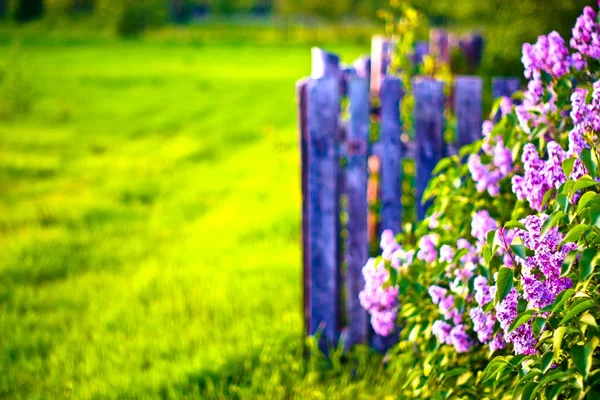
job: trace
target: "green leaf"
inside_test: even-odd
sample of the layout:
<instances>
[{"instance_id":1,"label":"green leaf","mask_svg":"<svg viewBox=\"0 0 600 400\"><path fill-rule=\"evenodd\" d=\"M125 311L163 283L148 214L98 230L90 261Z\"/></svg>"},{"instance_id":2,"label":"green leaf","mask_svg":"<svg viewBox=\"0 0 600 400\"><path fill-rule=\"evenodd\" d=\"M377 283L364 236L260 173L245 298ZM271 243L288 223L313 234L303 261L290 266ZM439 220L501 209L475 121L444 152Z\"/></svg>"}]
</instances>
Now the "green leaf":
<instances>
[{"instance_id":1,"label":"green leaf","mask_svg":"<svg viewBox=\"0 0 600 400\"><path fill-rule=\"evenodd\" d=\"M572 157L567 159L562 162L562 168L565 175L565 177L569 178L573 169L576 158Z\"/></svg>"},{"instance_id":2,"label":"green leaf","mask_svg":"<svg viewBox=\"0 0 600 400\"><path fill-rule=\"evenodd\" d=\"M584 346L574 346L571 351L571 359L577 370L582 374L584 379L587 379L591 366L592 362L592 354L594 349L587 345L593 342L591 341ZM597 341L599 339L593 338Z\"/></svg>"},{"instance_id":3,"label":"green leaf","mask_svg":"<svg viewBox=\"0 0 600 400\"><path fill-rule=\"evenodd\" d=\"M533 381L532 381L527 384L523 390L521 397L521 400L530 400L533 396L533 392L537 385L537 382Z\"/></svg>"},{"instance_id":4,"label":"green leaf","mask_svg":"<svg viewBox=\"0 0 600 400\"><path fill-rule=\"evenodd\" d=\"M565 326L561 326L555 330L553 341L553 349L554 355L553 359L556 363L560 354L560 351L563 337L566 331L566 327Z\"/></svg>"},{"instance_id":5,"label":"green leaf","mask_svg":"<svg viewBox=\"0 0 600 400\"><path fill-rule=\"evenodd\" d=\"M557 204L559 205L562 211L566 212L568 209L570 204L569 199L569 198L566 194L562 193L564 194L559 194L556 199Z\"/></svg>"},{"instance_id":6,"label":"green leaf","mask_svg":"<svg viewBox=\"0 0 600 400\"><path fill-rule=\"evenodd\" d=\"M519 221L515 220L510 220L504 224L504 228L506 229L517 228L521 229L525 231L528 231L524 224Z\"/></svg>"},{"instance_id":7,"label":"green leaf","mask_svg":"<svg viewBox=\"0 0 600 400\"><path fill-rule=\"evenodd\" d=\"M587 312L586 312L582 314L580 318L580 321L588 325L598 328L597 322L596 321L593 315Z\"/></svg>"},{"instance_id":8,"label":"green leaf","mask_svg":"<svg viewBox=\"0 0 600 400\"><path fill-rule=\"evenodd\" d=\"M579 261L580 275L580 281L586 280L591 274L595 265L595 260L598 255L599 254L595 248L589 248L584 250L581 256Z\"/></svg>"},{"instance_id":9,"label":"green leaf","mask_svg":"<svg viewBox=\"0 0 600 400\"><path fill-rule=\"evenodd\" d=\"M533 310L528 310L518 315L515 319L511 324L507 332L508 333L512 332L515 329L530 320L535 311Z\"/></svg>"},{"instance_id":10,"label":"green leaf","mask_svg":"<svg viewBox=\"0 0 600 400\"><path fill-rule=\"evenodd\" d=\"M533 321L532 325L532 329L535 336L539 336L546 322L546 319L541 317L536 317Z\"/></svg>"},{"instance_id":11,"label":"green leaf","mask_svg":"<svg viewBox=\"0 0 600 400\"><path fill-rule=\"evenodd\" d=\"M594 157L593 157L589 148L587 148L582 150L580 154L580 158L584 164L586 168L593 178L596 178L598 175L598 166Z\"/></svg>"},{"instance_id":12,"label":"green leaf","mask_svg":"<svg viewBox=\"0 0 600 400\"><path fill-rule=\"evenodd\" d=\"M455 157L446 157L439 161L434 169L432 173L432 175L436 175L440 172L448 168L453 164L456 162L454 158Z\"/></svg>"},{"instance_id":13,"label":"green leaf","mask_svg":"<svg viewBox=\"0 0 600 400\"><path fill-rule=\"evenodd\" d=\"M513 281L513 270L509 268L505 267L501 267L498 273L497 278L497 287L495 303L501 302L504 298L510 291L512 287Z\"/></svg>"},{"instance_id":14,"label":"green leaf","mask_svg":"<svg viewBox=\"0 0 600 400\"><path fill-rule=\"evenodd\" d=\"M554 302L554 305L552 309L552 313L556 313L568 299L572 297L576 290L572 289L567 289L558 294Z\"/></svg>"},{"instance_id":15,"label":"green leaf","mask_svg":"<svg viewBox=\"0 0 600 400\"><path fill-rule=\"evenodd\" d=\"M579 190L587 188L593 186L597 185L598 183L588 175L584 175L576 181L571 190L572 193L576 192Z\"/></svg>"},{"instance_id":16,"label":"green leaf","mask_svg":"<svg viewBox=\"0 0 600 400\"><path fill-rule=\"evenodd\" d=\"M590 229L589 225L583 224L580 224L576 225L568 231L563 240L561 243L562 244L575 241L578 241L583 233Z\"/></svg>"},{"instance_id":17,"label":"green leaf","mask_svg":"<svg viewBox=\"0 0 600 400\"><path fill-rule=\"evenodd\" d=\"M571 266L575 260L578 254L580 253L579 250L572 250L567 253L567 255L564 260L561 267L561 275L564 276L569 272Z\"/></svg>"},{"instance_id":18,"label":"green leaf","mask_svg":"<svg viewBox=\"0 0 600 400\"><path fill-rule=\"evenodd\" d=\"M592 300L584 300L584 301L577 303L574 304L560 322L561 325L565 324L568 321L574 317L587 310L591 308L594 304Z\"/></svg>"},{"instance_id":19,"label":"green leaf","mask_svg":"<svg viewBox=\"0 0 600 400\"><path fill-rule=\"evenodd\" d=\"M577 213L581 212L581 209L587 205L591 200L595 198L598 194L592 191L583 194L577 203Z\"/></svg>"},{"instance_id":20,"label":"green leaf","mask_svg":"<svg viewBox=\"0 0 600 400\"><path fill-rule=\"evenodd\" d=\"M522 245L516 244L512 244L514 245L510 245L510 247L514 254L525 260L527 257L525 247Z\"/></svg>"},{"instance_id":21,"label":"green leaf","mask_svg":"<svg viewBox=\"0 0 600 400\"><path fill-rule=\"evenodd\" d=\"M543 236L564 217L564 212L560 210L556 210L558 211L553 212L544 222L542 226L540 235Z\"/></svg>"},{"instance_id":22,"label":"green leaf","mask_svg":"<svg viewBox=\"0 0 600 400\"><path fill-rule=\"evenodd\" d=\"M545 208L549 201L554 197L556 193L556 189L554 188L549 189L551 190L547 190L543 197L541 204L541 208Z\"/></svg>"},{"instance_id":23,"label":"green leaf","mask_svg":"<svg viewBox=\"0 0 600 400\"><path fill-rule=\"evenodd\" d=\"M546 395L548 400L556 400L561 393L563 388L566 386L566 382L560 382L556 384L548 387L546 391Z\"/></svg>"},{"instance_id":24,"label":"green leaf","mask_svg":"<svg viewBox=\"0 0 600 400\"><path fill-rule=\"evenodd\" d=\"M552 363L554 356L554 352L550 351L545 353L544 354L541 359L541 369L544 374L546 373L552 364Z\"/></svg>"}]
</instances>

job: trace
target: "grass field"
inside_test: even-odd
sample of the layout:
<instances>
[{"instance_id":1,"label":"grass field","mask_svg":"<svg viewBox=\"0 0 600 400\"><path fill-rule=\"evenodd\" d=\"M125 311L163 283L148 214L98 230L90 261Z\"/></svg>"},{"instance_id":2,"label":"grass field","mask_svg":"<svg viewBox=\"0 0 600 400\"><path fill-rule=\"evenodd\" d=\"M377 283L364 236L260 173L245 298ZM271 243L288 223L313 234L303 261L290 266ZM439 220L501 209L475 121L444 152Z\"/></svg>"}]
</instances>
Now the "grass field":
<instances>
[{"instance_id":1,"label":"grass field","mask_svg":"<svg viewBox=\"0 0 600 400\"><path fill-rule=\"evenodd\" d=\"M300 195L294 87L295 80L309 72L308 46L260 46L248 44L179 44L175 41L92 39L28 36L16 48L14 31L0 34L0 63L5 67L1 97L4 111L0 126L0 398L175 398L286 397L331 398L381 393L384 376L378 368L359 369L356 377L352 365L321 367L322 363L302 361L301 282L299 238ZM11 112L12 95L33 101L30 113ZM350 60L366 49L350 45L333 47ZM379 366L377 357L362 356L359 361Z\"/></svg>"}]
</instances>

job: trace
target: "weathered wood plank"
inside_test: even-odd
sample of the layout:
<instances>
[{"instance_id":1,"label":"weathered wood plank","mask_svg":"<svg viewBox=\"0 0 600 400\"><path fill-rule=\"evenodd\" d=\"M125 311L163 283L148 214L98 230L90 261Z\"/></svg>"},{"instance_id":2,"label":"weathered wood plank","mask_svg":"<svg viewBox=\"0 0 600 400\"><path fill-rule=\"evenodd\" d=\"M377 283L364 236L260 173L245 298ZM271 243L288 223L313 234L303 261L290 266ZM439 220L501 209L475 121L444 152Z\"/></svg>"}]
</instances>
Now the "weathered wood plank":
<instances>
[{"instance_id":1,"label":"weathered wood plank","mask_svg":"<svg viewBox=\"0 0 600 400\"><path fill-rule=\"evenodd\" d=\"M338 338L339 308L339 267L338 258L339 232L337 232L339 216L339 200L337 186L337 178L339 163L336 141L340 100L339 91L339 81L335 76L311 80L307 83L307 115L308 141L307 145L308 167L308 183L309 249L310 277L308 298L310 314L308 322L308 333L312 335L322 330L321 348L326 351L328 346L336 345Z\"/></svg>"},{"instance_id":2,"label":"weathered wood plank","mask_svg":"<svg viewBox=\"0 0 600 400\"><path fill-rule=\"evenodd\" d=\"M400 232L402 223L401 182L401 134L400 103L403 96L402 84L398 77L387 75L381 82L379 98L381 103L380 116L380 141L383 150L380 155L381 168L380 177L381 182L380 191L381 213L380 232L386 229L390 229L396 233ZM371 346L377 350L384 352L397 342L397 331L386 338L375 334L371 337Z\"/></svg>"},{"instance_id":3,"label":"weathered wood plank","mask_svg":"<svg viewBox=\"0 0 600 400\"><path fill-rule=\"evenodd\" d=\"M503 96L511 97L514 92L520 90L520 79L516 77L494 77L492 80L492 93L493 99Z\"/></svg>"},{"instance_id":4,"label":"weathered wood plank","mask_svg":"<svg viewBox=\"0 0 600 400\"><path fill-rule=\"evenodd\" d=\"M371 71L370 88L371 94L375 95L379 93L381 82L386 74L390 65L395 48L395 42L388 38L379 35L372 38L371 55Z\"/></svg>"},{"instance_id":5,"label":"weathered wood plank","mask_svg":"<svg viewBox=\"0 0 600 400\"><path fill-rule=\"evenodd\" d=\"M362 56L355 61L353 65L357 76L361 78L366 78L369 82L371 71L371 59L369 55L365 56Z\"/></svg>"},{"instance_id":6,"label":"weathered wood plank","mask_svg":"<svg viewBox=\"0 0 600 400\"><path fill-rule=\"evenodd\" d=\"M366 342L368 333L368 318L367 313L362 307L359 300L359 293L363 288L365 283L362 274L362 269L368 258L367 223L367 155L370 118L369 113L369 93L368 78L351 77L348 82L349 112L350 116L347 134L347 166L345 172L346 191L348 202L348 235L346 260L347 264L346 278L348 327L348 334L345 347L349 348L357 344Z\"/></svg>"},{"instance_id":7,"label":"weathered wood plank","mask_svg":"<svg viewBox=\"0 0 600 400\"><path fill-rule=\"evenodd\" d=\"M415 127L417 147L416 152L416 167L417 171L416 178L416 189L417 217L423 220L427 208L430 204L422 204L422 200L423 194L433 171L438 161L442 158L444 149L443 132L444 121L443 117L444 105L443 82L426 78L418 77L413 79L413 90L416 104L415 111Z\"/></svg>"},{"instance_id":8,"label":"weathered wood plank","mask_svg":"<svg viewBox=\"0 0 600 400\"><path fill-rule=\"evenodd\" d=\"M458 148L471 143L481 137L482 115L482 79L475 76L460 76L455 79L455 106L457 121L457 142Z\"/></svg>"},{"instance_id":9,"label":"weathered wood plank","mask_svg":"<svg viewBox=\"0 0 600 400\"><path fill-rule=\"evenodd\" d=\"M338 77L340 74L340 59L338 55L326 51L317 47L313 47L311 50L311 78L316 79L326 77L334 76Z\"/></svg>"},{"instance_id":10,"label":"weathered wood plank","mask_svg":"<svg viewBox=\"0 0 600 400\"><path fill-rule=\"evenodd\" d=\"M309 166L307 147L308 140L307 119L307 104L306 100L307 94L307 84L310 78L306 78L299 81L296 86L299 132L299 139L301 162L301 178L302 200L302 235L303 291L303 305L304 329L307 335L309 331L310 306L309 297L310 289L309 284L311 279L310 272L309 224L308 209L308 164Z\"/></svg>"},{"instance_id":11,"label":"weathered wood plank","mask_svg":"<svg viewBox=\"0 0 600 400\"><path fill-rule=\"evenodd\" d=\"M388 75L382 80L380 94L381 109L380 114L380 140L385 150L381 155L381 230L390 229L397 233L401 230L402 213L401 196L401 171L400 167L401 149L401 139L400 102L403 95L400 78Z\"/></svg>"}]
</instances>

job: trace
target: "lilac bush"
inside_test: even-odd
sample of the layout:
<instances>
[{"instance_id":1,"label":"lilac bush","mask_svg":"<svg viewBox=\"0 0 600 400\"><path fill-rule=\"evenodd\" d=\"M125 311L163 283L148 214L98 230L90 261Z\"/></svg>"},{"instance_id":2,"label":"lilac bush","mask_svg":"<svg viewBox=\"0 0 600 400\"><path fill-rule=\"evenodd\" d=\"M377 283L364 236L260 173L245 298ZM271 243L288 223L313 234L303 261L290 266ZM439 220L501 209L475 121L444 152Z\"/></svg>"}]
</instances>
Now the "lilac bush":
<instances>
[{"instance_id":1,"label":"lilac bush","mask_svg":"<svg viewBox=\"0 0 600 400\"><path fill-rule=\"evenodd\" d=\"M470 154L465 164L456 156L445 160L439 176L433 178L423 198L432 200L429 217L413 231L397 235L387 231L381 237L382 257L368 262L364 272L366 283L360 302L371 314L374 331L388 334L401 325L398 363L422 376L410 395L416 397L494 397L499 393L542 398L584 398L587 394L600 392L600 356L597 350L600 340L600 285L596 268L600 260L600 212L598 135L600 131L600 25L597 11L587 6L576 22L569 41L554 32L540 36L535 43L522 45L522 59L527 86L515 105L507 98L498 100L499 119L483 122L481 140L469 146Z\"/></svg>"}]
</instances>

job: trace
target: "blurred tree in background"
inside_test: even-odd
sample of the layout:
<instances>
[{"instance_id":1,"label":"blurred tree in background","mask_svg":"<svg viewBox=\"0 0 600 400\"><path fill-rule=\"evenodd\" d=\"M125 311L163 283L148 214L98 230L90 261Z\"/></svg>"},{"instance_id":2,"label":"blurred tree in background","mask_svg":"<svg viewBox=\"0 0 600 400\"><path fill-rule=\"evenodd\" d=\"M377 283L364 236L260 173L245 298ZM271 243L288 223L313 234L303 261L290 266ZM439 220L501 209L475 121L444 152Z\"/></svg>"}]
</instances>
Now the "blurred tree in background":
<instances>
[{"instance_id":1,"label":"blurred tree in background","mask_svg":"<svg viewBox=\"0 0 600 400\"><path fill-rule=\"evenodd\" d=\"M0 0L0 16L21 22L25 22L44 17L50 19L65 19L89 16L94 23L108 26L121 35L138 34L146 29L169 23L184 23L207 15L220 17L243 16L261 18L286 32L290 24L314 26L341 21L340 29L356 24L372 23L377 20L378 11L389 6L389 2L403 3L420 11L428 17L431 26L443 26L455 31L480 30L486 39L486 52L480 73L521 74L520 55L521 43L535 41L537 36L555 29L568 40L570 28L584 6L592 2L588 0L499 0L491 1L469 0L440 0L433 2L426 0L338 0L334 1L312 0Z\"/></svg>"}]
</instances>

